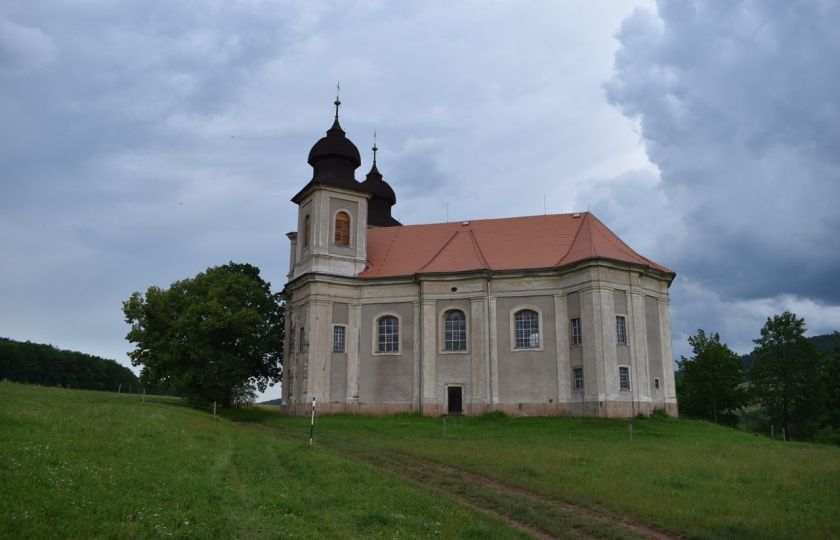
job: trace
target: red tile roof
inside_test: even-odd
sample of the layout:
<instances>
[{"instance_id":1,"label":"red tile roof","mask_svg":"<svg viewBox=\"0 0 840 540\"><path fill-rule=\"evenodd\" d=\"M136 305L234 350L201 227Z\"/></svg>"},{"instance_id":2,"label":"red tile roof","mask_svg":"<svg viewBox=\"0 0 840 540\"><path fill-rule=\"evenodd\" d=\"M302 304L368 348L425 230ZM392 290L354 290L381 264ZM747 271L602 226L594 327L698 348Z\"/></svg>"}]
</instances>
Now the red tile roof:
<instances>
[{"instance_id":1,"label":"red tile roof","mask_svg":"<svg viewBox=\"0 0 840 540\"><path fill-rule=\"evenodd\" d=\"M481 270L497 271L558 268L588 259L605 259L650 268L674 276L672 271L636 253L590 212L574 214L561 214L394 227L372 228L368 230L367 243L368 265L359 278L374 278L412 276L418 274L451 273Z\"/></svg>"}]
</instances>

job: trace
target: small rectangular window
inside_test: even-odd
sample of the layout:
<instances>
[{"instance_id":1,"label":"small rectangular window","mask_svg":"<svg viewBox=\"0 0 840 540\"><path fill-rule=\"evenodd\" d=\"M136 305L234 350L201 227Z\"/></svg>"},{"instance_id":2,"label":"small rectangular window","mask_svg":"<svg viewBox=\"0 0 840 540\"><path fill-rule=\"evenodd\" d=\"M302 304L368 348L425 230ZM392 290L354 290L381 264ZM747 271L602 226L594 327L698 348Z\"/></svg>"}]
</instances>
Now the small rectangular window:
<instances>
[{"instance_id":1,"label":"small rectangular window","mask_svg":"<svg viewBox=\"0 0 840 540\"><path fill-rule=\"evenodd\" d=\"M658 378L654 378L654 386L656 390L660 389L660 379Z\"/></svg>"},{"instance_id":2,"label":"small rectangular window","mask_svg":"<svg viewBox=\"0 0 840 540\"><path fill-rule=\"evenodd\" d=\"M300 353L305 351L305 327L300 327L299 348Z\"/></svg>"},{"instance_id":3,"label":"small rectangular window","mask_svg":"<svg viewBox=\"0 0 840 540\"><path fill-rule=\"evenodd\" d=\"M630 390L630 382L629 367L619 367L620 390Z\"/></svg>"},{"instance_id":4,"label":"small rectangular window","mask_svg":"<svg viewBox=\"0 0 840 540\"><path fill-rule=\"evenodd\" d=\"M627 345L626 320L624 316L616 316L616 334L617 344L622 345Z\"/></svg>"},{"instance_id":5,"label":"small rectangular window","mask_svg":"<svg viewBox=\"0 0 840 540\"><path fill-rule=\"evenodd\" d=\"M572 346L578 346L582 345L582 341L581 318L571 318L572 340Z\"/></svg>"},{"instance_id":6,"label":"small rectangular window","mask_svg":"<svg viewBox=\"0 0 840 540\"><path fill-rule=\"evenodd\" d=\"M334 326L333 339L333 352L337 352L341 353L345 352L345 341L346 327L337 325Z\"/></svg>"},{"instance_id":7,"label":"small rectangular window","mask_svg":"<svg viewBox=\"0 0 840 540\"><path fill-rule=\"evenodd\" d=\"M573 386L574 390L584 390L583 368L573 368Z\"/></svg>"}]
</instances>

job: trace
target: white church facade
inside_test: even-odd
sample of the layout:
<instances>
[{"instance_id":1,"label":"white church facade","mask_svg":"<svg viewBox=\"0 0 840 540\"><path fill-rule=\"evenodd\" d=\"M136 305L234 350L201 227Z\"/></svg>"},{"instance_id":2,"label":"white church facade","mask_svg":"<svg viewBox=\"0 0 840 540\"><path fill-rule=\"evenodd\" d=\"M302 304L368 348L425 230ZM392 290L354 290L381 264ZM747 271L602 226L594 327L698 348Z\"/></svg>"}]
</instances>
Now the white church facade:
<instances>
[{"instance_id":1,"label":"white church facade","mask_svg":"<svg viewBox=\"0 0 840 540\"><path fill-rule=\"evenodd\" d=\"M337 114L331 130L313 146L308 159L314 170L313 177L292 200L298 207L297 230L288 234L291 244L288 280L283 293L286 303L283 397L287 414L307 414L315 397L320 412L375 414L418 412L427 415L475 415L496 410L515 415L575 415L629 417L659 409L677 415L670 331L669 288L675 273L635 252L589 212L404 226L390 215L397 197L377 169L376 160L363 183L353 176L361 163L359 152L340 127Z\"/></svg>"}]
</instances>

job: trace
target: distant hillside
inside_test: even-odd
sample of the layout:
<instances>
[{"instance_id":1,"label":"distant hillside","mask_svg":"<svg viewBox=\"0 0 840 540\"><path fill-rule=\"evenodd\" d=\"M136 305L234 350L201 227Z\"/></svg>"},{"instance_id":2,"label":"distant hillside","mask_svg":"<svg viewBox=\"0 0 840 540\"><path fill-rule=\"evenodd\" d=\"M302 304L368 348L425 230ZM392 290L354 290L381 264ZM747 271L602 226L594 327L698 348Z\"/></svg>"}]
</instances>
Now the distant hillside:
<instances>
[{"instance_id":1,"label":"distant hillside","mask_svg":"<svg viewBox=\"0 0 840 540\"><path fill-rule=\"evenodd\" d=\"M813 342L819 351L825 355L829 355L833 354L834 340L834 334L826 334L822 335L814 336L807 338ZM745 371L747 371L751 368L754 358L752 352L741 356L742 365Z\"/></svg>"},{"instance_id":2,"label":"distant hillside","mask_svg":"<svg viewBox=\"0 0 840 540\"><path fill-rule=\"evenodd\" d=\"M115 361L79 352L59 349L51 345L17 341L6 338L0 338L0 380L7 379L11 381L49 386L62 386L80 389L116 391L120 386L126 391L133 387L136 391L140 386L138 379L131 370Z\"/></svg>"},{"instance_id":3,"label":"distant hillside","mask_svg":"<svg viewBox=\"0 0 840 540\"><path fill-rule=\"evenodd\" d=\"M268 401L259 402L260 405L278 405L282 404L282 400L281 398L277 398L277 399L268 400Z\"/></svg>"}]
</instances>

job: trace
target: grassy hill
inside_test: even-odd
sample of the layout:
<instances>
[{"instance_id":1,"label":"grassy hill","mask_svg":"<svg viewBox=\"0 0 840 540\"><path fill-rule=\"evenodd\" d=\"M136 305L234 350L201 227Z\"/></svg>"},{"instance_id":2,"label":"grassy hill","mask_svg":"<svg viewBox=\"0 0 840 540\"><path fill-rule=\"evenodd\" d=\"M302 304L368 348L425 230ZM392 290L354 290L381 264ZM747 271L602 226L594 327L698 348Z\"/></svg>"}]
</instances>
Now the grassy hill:
<instances>
[{"instance_id":1,"label":"grassy hill","mask_svg":"<svg viewBox=\"0 0 840 540\"><path fill-rule=\"evenodd\" d=\"M840 448L774 441L701 422L656 418L632 421L628 421L570 418L512 418L497 416L448 420L445 433L442 419L405 415L383 418L340 416L319 418L314 448L307 447L308 419L280 417L273 407L223 411L224 419L186 407L176 400L37 387L0 382L0 537L164 537L382 537L511 538L535 535L580 538L668 538L679 535L697 538L840 538Z\"/></svg>"}]
</instances>

